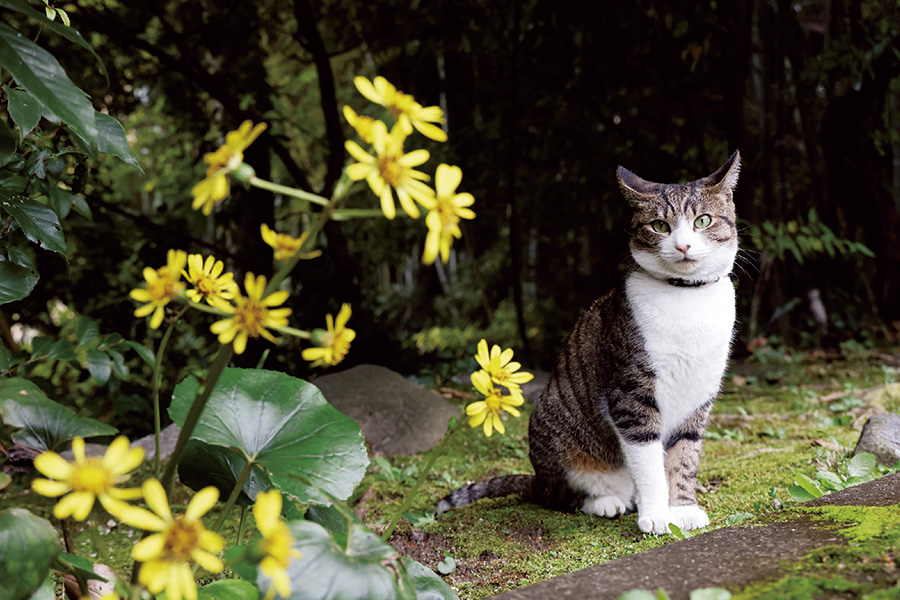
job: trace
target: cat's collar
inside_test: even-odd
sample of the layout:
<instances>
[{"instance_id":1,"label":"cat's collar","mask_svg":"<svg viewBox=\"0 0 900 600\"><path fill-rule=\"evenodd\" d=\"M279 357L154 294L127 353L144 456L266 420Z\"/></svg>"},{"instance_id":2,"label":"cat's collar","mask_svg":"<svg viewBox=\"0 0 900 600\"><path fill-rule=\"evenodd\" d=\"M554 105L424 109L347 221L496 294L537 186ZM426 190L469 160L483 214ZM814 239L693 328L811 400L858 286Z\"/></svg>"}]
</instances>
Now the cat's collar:
<instances>
[{"instance_id":1,"label":"cat's collar","mask_svg":"<svg viewBox=\"0 0 900 600\"><path fill-rule=\"evenodd\" d=\"M701 287L718 282L721 278L717 276L713 279L707 280L690 280L679 278L667 278L666 280L668 284L676 287L695 288Z\"/></svg>"}]
</instances>

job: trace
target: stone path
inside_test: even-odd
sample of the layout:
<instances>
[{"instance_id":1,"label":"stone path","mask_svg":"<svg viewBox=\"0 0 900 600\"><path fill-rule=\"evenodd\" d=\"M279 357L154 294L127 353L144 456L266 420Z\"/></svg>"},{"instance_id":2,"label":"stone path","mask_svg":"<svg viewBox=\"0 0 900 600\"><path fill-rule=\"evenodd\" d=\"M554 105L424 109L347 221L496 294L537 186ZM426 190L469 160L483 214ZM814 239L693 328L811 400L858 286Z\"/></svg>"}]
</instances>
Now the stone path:
<instances>
[{"instance_id":1,"label":"stone path","mask_svg":"<svg viewBox=\"0 0 900 600\"><path fill-rule=\"evenodd\" d=\"M842 536L806 518L800 518L790 522L757 527L728 527L562 576L527 587L506 592L492 597L497 600L592 600L614 600L624 592L634 589L665 589L673 600L686 599L692 590L707 587L741 587L760 580L776 578L781 574L780 562L798 560L816 548L844 543ZM839 505L891 506L900 504L900 473L812 500L807 506Z\"/></svg>"}]
</instances>

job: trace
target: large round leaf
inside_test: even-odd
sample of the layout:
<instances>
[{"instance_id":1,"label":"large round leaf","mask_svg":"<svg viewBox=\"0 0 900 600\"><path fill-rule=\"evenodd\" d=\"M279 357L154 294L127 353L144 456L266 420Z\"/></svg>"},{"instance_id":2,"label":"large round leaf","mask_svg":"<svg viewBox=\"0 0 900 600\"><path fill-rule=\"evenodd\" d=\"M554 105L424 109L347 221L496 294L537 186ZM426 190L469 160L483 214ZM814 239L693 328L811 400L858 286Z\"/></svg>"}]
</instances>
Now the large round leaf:
<instances>
[{"instance_id":1,"label":"large round leaf","mask_svg":"<svg viewBox=\"0 0 900 600\"><path fill-rule=\"evenodd\" d=\"M191 437L207 443L234 448L243 453L248 460L265 468L276 487L295 496L302 502L329 503L316 487L340 499L347 499L362 479L368 464L368 458L359 426L328 403L316 387L300 379L278 372L253 369L226 369L221 376ZM182 426L198 389L198 380L189 377L175 388L169 414L178 425Z\"/></svg>"},{"instance_id":2,"label":"large round leaf","mask_svg":"<svg viewBox=\"0 0 900 600\"><path fill-rule=\"evenodd\" d=\"M318 524L307 521L296 521L288 524L295 539L294 548L302 553L301 557L293 560L288 569L292 589L290 600L326 600L352 598L364 598L368 600L408 599L412 600L416 598L415 586L407 574L405 564L397 551L368 529L356 524L351 525L346 546L339 545L328 531ZM261 573L257 582L261 591L268 589L270 579Z\"/></svg>"},{"instance_id":3,"label":"large round leaf","mask_svg":"<svg viewBox=\"0 0 900 600\"><path fill-rule=\"evenodd\" d=\"M226 579L213 582L199 589L199 600L256 600L260 597L258 591L254 585L250 582L233 579Z\"/></svg>"},{"instance_id":4,"label":"large round leaf","mask_svg":"<svg viewBox=\"0 0 900 600\"><path fill-rule=\"evenodd\" d=\"M188 443L178 465L179 480L191 489L198 491L211 485L219 490L221 498L228 498L247 463L246 458L238 452L221 446L207 444L193 438ZM273 487L263 469L254 465L236 501L239 506L249 506L253 504L258 493L267 491Z\"/></svg>"},{"instance_id":5,"label":"large round leaf","mask_svg":"<svg viewBox=\"0 0 900 600\"><path fill-rule=\"evenodd\" d=\"M11 508L0 512L0 591L0 600L17 600L30 598L47 578L51 564L62 549L57 532L49 522L21 508Z\"/></svg>"},{"instance_id":6,"label":"large round leaf","mask_svg":"<svg viewBox=\"0 0 900 600\"><path fill-rule=\"evenodd\" d=\"M0 417L4 423L21 429L13 434L12 439L19 444L41 451L50 450L58 450L61 445L77 436L90 437L115 434L118 430L114 427L93 419L78 416L70 410L47 398L33 382L19 378L0 379Z\"/></svg>"}]
</instances>

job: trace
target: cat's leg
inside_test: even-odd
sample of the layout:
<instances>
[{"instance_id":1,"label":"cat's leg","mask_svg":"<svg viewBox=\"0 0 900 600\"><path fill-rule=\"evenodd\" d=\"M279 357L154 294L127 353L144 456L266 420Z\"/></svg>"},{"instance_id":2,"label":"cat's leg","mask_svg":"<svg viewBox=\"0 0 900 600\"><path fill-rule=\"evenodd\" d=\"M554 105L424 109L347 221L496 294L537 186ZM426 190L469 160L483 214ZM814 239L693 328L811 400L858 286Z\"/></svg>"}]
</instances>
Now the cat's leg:
<instances>
[{"instance_id":1,"label":"cat's leg","mask_svg":"<svg viewBox=\"0 0 900 600\"><path fill-rule=\"evenodd\" d=\"M609 417L617 431L625 461L636 489L639 527L644 533L670 534L669 524L677 521L669 507L663 448L661 437L662 426L660 412L653 395L653 386L652 374L647 374L626 386L630 393L620 398L610 398Z\"/></svg>"},{"instance_id":2,"label":"cat's leg","mask_svg":"<svg viewBox=\"0 0 900 600\"><path fill-rule=\"evenodd\" d=\"M635 489L630 473L625 467L603 471L567 471L567 481L572 488L583 491L587 496L581 506L582 512L599 516L610 518L624 514L634 508L633 501Z\"/></svg>"},{"instance_id":3,"label":"cat's leg","mask_svg":"<svg viewBox=\"0 0 900 600\"><path fill-rule=\"evenodd\" d=\"M670 436L666 443L666 453L665 464L668 483L668 493L670 509L676 518L676 524L683 530L697 529L707 526L710 522L706 513L697 503L695 490L703 435L713 402L708 402L702 406Z\"/></svg>"}]
</instances>

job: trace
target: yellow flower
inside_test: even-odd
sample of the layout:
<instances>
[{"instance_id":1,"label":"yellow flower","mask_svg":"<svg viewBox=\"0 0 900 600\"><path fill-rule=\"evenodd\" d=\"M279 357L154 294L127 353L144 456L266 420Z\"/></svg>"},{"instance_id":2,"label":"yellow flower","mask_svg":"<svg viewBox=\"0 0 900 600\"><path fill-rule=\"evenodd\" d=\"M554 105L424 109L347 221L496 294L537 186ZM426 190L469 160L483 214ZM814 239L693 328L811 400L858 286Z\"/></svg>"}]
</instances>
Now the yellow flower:
<instances>
[{"instance_id":1,"label":"yellow flower","mask_svg":"<svg viewBox=\"0 0 900 600\"><path fill-rule=\"evenodd\" d=\"M223 274L224 264L221 260L216 260L213 256L209 256L204 260L200 254L193 254L188 256L187 262L188 270L183 273L187 281L193 284L194 288L186 292L187 296L195 303L200 303L205 300L209 305L222 309L230 306L229 300L233 299L238 287L233 279L233 274L229 272Z\"/></svg>"},{"instance_id":2,"label":"yellow flower","mask_svg":"<svg viewBox=\"0 0 900 600\"><path fill-rule=\"evenodd\" d=\"M522 365L517 362L511 362L514 354L512 349L501 350L500 346L494 344L489 353L487 341L482 338L477 347L476 360L481 367L490 377L493 382L506 387L511 391L514 389L518 390L520 385L533 379L533 374L526 372L517 372Z\"/></svg>"},{"instance_id":3,"label":"yellow flower","mask_svg":"<svg viewBox=\"0 0 900 600\"><path fill-rule=\"evenodd\" d=\"M469 422L470 427L482 426L486 436L490 437L495 429L502 434L506 432L499 413L504 410L516 417L520 416L520 412L514 407L522 405L524 401L521 391L515 388L510 389L511 396L503 396L500 390L494 387L491 377L484 371L477 371L470 376L473 384L479 392L485 395L485 400L473 402L466 407L466 414L470 417Z\"/></svg>"},{"instance_id":4,"label":"yellow flower","mask_svg":"<svg viewBox=\"0 0 900 600\"><path fill-rule=\"evenodd\" d=\"M266 128L266 123L259 123L255 127L251 121L245 120L237 130L227 133L225 144L213 152L205 155L204 159L208 165L206 178L192 188L192 208L196 210L201 209L204 215L209 215L216 204L226 198L230 193L230 186L228 175L243 163L243 152Z\"/></svg>"},{"instance_id":5,"label":"yellow flower","mask_svg":"<svg viewBox=\"0 0 900 600\"><path fill-rule=\"evenodd\" d=\"M462 172L459 167L441 164L437 168L435 178L435 198L422 204L430 211L426 217L428 230L422 262L429 265L435 261L439 252L443 263L449 261L449 253L453 238L459 239L462 235L459 225L460 219L474 219L475 213L469 208L475 201L470 193L456 193L456 189L461 181Z\"/></svg>"},{"instance_id":6,"label":"yellow flower","mask_svg":"<svg viewBox=\"0 0 900 600\"><path fill-rule=\"evenodd\" d=\"M288 322L287 318L291 313L291 308L273 308L287 301L290 294L286 291L276 291L264 298L262 296L266 286L266 278L262 275L255 278L252 273L247 273L245 279L246 298L238 291L234 300L235 306L222 307L222 311L234 316L213 323L210 330L218 336L219 343L226 344L233 341L235 353L240 354L244 352L248 337L256 338L261 336L274 343L278 341L266 328L275 328L287 326Z\"/></svg>"},{"instance_id":7,"label":"yellow flower","mask_svg":"<svg viewBox=\"0 0 900 600\"><path fill-rule=\"evenodd\" d=\"M130 478L128 473L136 468L144 459L144 451L141 447L130 448L128 439L121 435L111 443L103 457L85 457L85 439L76 436L71 444L75 462L70 463L53 451L43 452L34 459L35 468L50 479L35 479L32 483L32 488L36 493L50 497L65 496L54 506L53 515L60 519L72 516L79 521L85 520L93 507L95 499L111 514L117 517L136 509L124 501L141 498L141 488L122 489L114 487Z\"/></svg>"},{"instance_id":8,"label":"yellow flower","mask_svg":"<svg viewBox=\"0 0 900 600\"><path fill-rule=\"evenodd\" d=\"M280 493L275 489L258 494L252 510L258 530L262 534L261 547L263 556L259 563L260 570L271 579L271 585L265 597L266 600L271 600L276 592L281 596L287 598L291 593L291 581L286 571L292 559L301 557L302 553L293 548L294 539L288 526L281 520L282 498Z\"/></svg>"},{"instance_id":9,"label":"yellow flower","mask_svg":"<svg viewBox=\"0 0 900 600\"><path fill-rule=\"evenodd\" d=\"M443 112L438 106L424 107L416 101L412 96L399 91L383 77L378 76L371 83L365 77L356 77L353 82L361 94L372 102L386 107L402 127L407 134L412 133L412 126L425 136L436 141L443 142L447 140L447 134L439 127L431 123L444 124Z\"/></svg>"},{"instance_id":10,"label":"yellow flower","mask_svg":"<svg viewBox=\"0 0 900 600\"><path fill-rule=\"evenodd\" d=\"M261 224L261 234L264 242L274 249L274 258L278 261L286 261L293 257L296 252L303 246L309 236L309 232L305 232L298 238L294 238L290 235L278 233L271 229L265 224ZM301 255L301 259L311 259L320 255L322 251L313 251Z\"/></svg>"},{"instance_id":11,"label":"yellow flower","mask_svg":"<svg viewBox=\"0 0 900 600\"><path fill-rule=\"evenodd\" d=\"M326 315L327 331L318 330L318 335L314 334L314 341L319 346L305 349L301 355L304 360L311 361L311 366L315 367L325 364L332 366L336 365L342 361L349 351L350 345L356 336L355 331L345 327L351 315L351 308L349 304L344 303L335 320L330 313Z\"/></svg>"},{"instance_id":12,"label":"yellow flower","mask_svg":"<svg viewBox=\"0 0 900 600\"><path fill-rule=\"evenodd\" d=\"M172 300L179 298L184 291L185 286L180 280L183 269L187 260L187 254L180 250L169 250L167 254L167 265L158 269L144 268L143 275L147 283L146 288L137 288L132 290L129 295L132 299L147 303L133 311L136 317L144 317L153 313L150 324L151 329L159 328L163 320L165 306Z\"/></svg>"},{"instance_id":13,"label":"yellow flower","mask_svg":"<svg viewBox=\"0 0 900 600\"><path fill-rule=\"evenodd\" d=\"M127 524L153 533L136 544L131 551L135 560L142 563L137 580L153 594L158 594L165 590L168 600L196 600L198 596L195 580L188 563L192 560L208 571L219 574L225 566L216 555L224 548L224 539L219 535L206 529L200 518L212 508L218 499L218 490L211 486L203 489L192 497L183 515L173 517L163 486L155 479L149 479L143 483L143 494L150 510L135 508L136 512L120 520Z\"/></svg>"},{"instance_id":14,"label":"yellow flower","mask_svg":"<svg viewBox=\"0 0 900 600\"><path fill-rule=\"evenodd\" d=\"M419 211L413 199L426 204L434 195L433 190L423 182L429 179L427 175L412 168L427 162L430 156L427 150L422 149L403 154L403 144L407 135L396 127L389 134L383 121L376 121L372 128L373 145L375 152L375 156L370 155L352 140L345 141L345 148L358 162L347 166L347 176L354 181L366 180L373 192L379 197L383 214L389 219L393 219L396 213L391 188L395 189L402 208L411 218L418 218Z\"/></svg>"},{"instance_id":15,"label":"yellow flower","mask_svg":"<svg viewBox=\"0 0 900 600\"><path fill-rule=\"evenodd\" d=\"M343 109L343 113L346 120L353 128L364 142L371 145L373 142L373 128L376 121L370 117L357 115L350 107L345 105Z\"/></svg>"}]
</instances>

